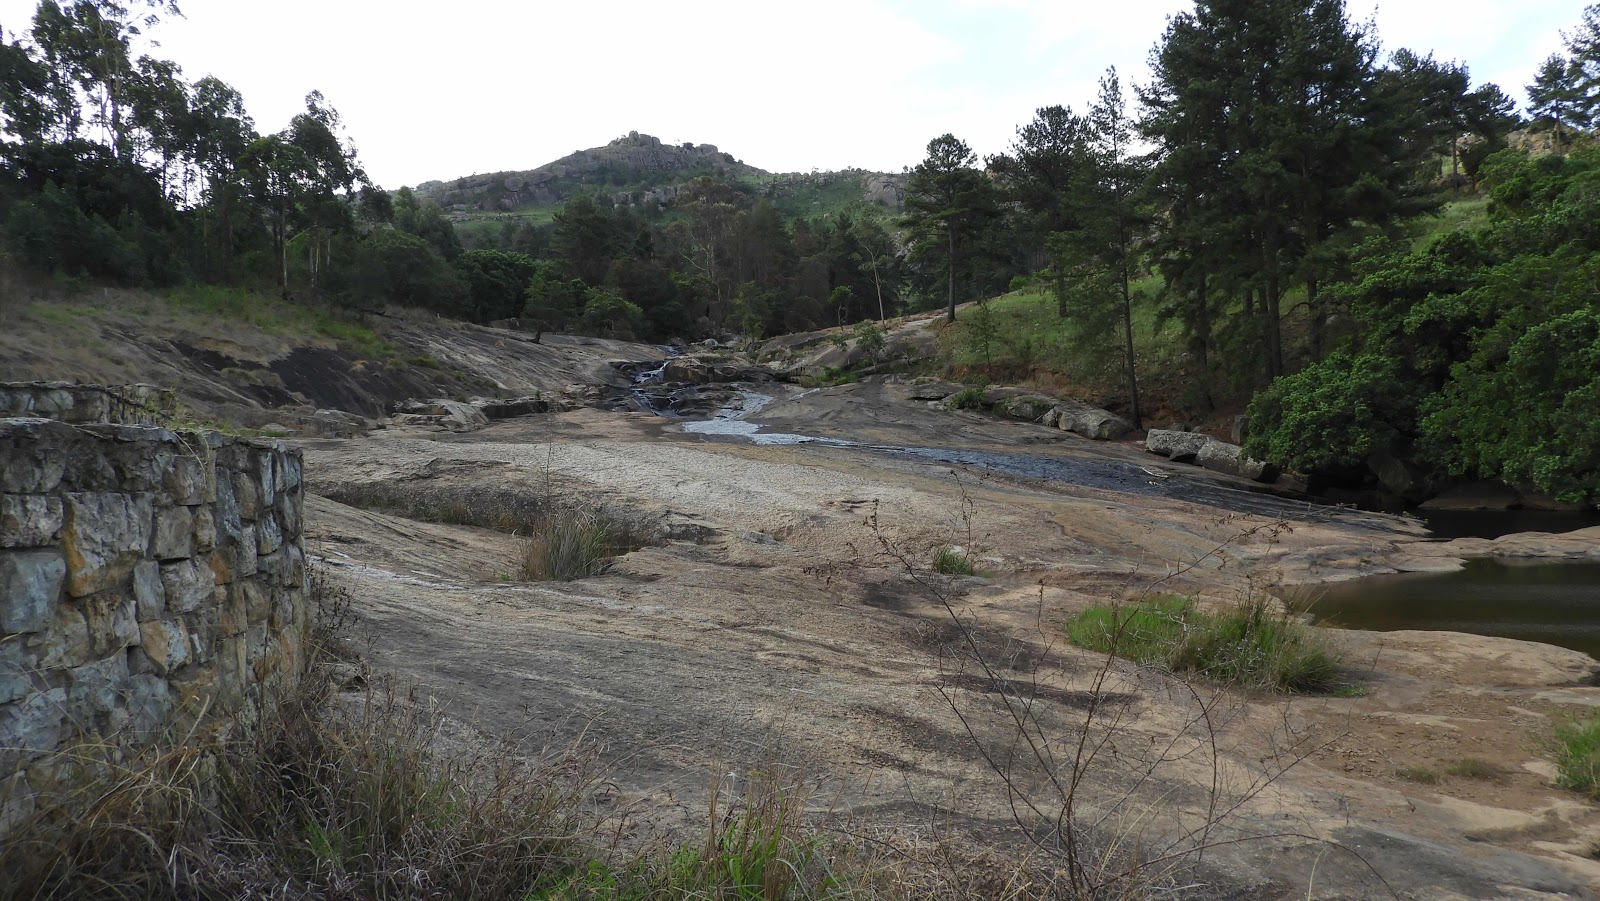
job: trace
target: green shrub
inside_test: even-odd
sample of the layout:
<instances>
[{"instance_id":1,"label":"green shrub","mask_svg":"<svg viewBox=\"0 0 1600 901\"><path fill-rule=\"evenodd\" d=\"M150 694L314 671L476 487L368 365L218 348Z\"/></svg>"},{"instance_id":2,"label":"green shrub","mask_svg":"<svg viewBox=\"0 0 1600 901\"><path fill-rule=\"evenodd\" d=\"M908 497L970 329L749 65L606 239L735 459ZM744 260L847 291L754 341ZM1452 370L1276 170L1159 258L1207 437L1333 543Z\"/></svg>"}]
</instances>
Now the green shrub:
<instances>
[{"instance_id":1,"label":"green shrub","mask_svg":"<svg viewBox=\"0 0 1600 901\"><path fill-rule=\"evenodd\" d=\"M985 390L979 386L970 386L952 395L946 402L947 406L955 409L968 410L980 410L985 409Z\"/></svg>"},{"instance_id":2,"label":"green shrub","mask_svg":"<svg viewBox=\"0 0 1600 901\"><path fill-rule=\"evenodd\" d=\"M1250 688L1296 692L1328 692L1338 687L1339 662L1309 628L1262 601L1251 601L1218 613L1199 610L1188 599L1169 597L1128 604L1091 607L1068 622L1068 638L1081 647L1125 657L1143 665L1153 665L1215 681Z\"/></svg>"},{"instance_id":3,"label":"green shrub","mask_svg":"<svg viewBox=\"0 0 1600 901\"><path fill-rule=\"evenodd\" d=\"M1564 724L1557 727L1555 734L1557 742L1556 759L1559 774L1558 784L1565 788L1581 792L1593 798L1600 798L1600 716L1583 721Z\"/></svg>"}]
</instances>

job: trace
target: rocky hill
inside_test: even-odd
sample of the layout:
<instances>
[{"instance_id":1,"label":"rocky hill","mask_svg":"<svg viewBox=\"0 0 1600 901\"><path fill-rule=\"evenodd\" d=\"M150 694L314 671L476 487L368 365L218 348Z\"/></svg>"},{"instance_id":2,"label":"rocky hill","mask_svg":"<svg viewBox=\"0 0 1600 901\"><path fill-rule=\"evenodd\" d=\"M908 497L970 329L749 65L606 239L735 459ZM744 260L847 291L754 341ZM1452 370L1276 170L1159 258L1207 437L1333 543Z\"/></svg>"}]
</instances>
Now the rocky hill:
<instances>
[{"instance_id":1,"label":"rocky hill","mask_svg":"<svg viewBox=\"0 0 1600 901\"><path fill-rule=\"evenodd\" d=\"M498 172L419 184L415 190L460 219L486 213L513 213L557 205L579 193L596 190L617 206L669 206L681 184L699 176L714 176L745 184L780 204L803 211L811 206L863 201L898 210L904 198L904 175L860 170L775 174L747 164L712 144L674 144L634 131L605 145L577 152L532 170Z\"/></svg>"}]
</instances>

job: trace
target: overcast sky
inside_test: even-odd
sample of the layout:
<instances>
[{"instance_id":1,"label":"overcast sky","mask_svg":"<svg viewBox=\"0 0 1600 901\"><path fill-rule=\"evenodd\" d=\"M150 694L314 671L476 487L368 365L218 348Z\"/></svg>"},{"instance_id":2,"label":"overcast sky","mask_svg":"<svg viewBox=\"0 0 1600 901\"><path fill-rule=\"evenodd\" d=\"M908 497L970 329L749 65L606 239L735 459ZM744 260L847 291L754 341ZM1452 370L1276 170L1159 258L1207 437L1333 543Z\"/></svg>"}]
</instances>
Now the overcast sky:
<instances>
[{"instance_id":1,"label":"overcast sky","mask_svg":"<svg viewBox=\"0 0 1600 901\"><path fill-rule=\"evenodd\" d=\"M151 34L191 80L211 73L241 90L260 131L281 129L315 87L341 112L371 176L385 187L506 169L529 169L636 129L672 142L711 143L753 165L778 172L855 167L893 171L917 163L929 138L951 131L983 155L1002 151L1037 107L1058 103L1084 108L1106 66L1117 65L1126 85L1148 78L1147 57L1170 15L1193 4L1179 0L863 0L635 2L631 0L360 2L353 0L179 0L186 17L165 22ZM1494 81L1519 100L1538 63L1561 47L1560 30L1576 24L1584 4L1573 0L1349 0L1352 17L1375 18L1386 49L1403 47L1468 64L1475 82ZM25 26L36 5L32 0L0 0L0 27Z\"/></svg>"}]
</instances>

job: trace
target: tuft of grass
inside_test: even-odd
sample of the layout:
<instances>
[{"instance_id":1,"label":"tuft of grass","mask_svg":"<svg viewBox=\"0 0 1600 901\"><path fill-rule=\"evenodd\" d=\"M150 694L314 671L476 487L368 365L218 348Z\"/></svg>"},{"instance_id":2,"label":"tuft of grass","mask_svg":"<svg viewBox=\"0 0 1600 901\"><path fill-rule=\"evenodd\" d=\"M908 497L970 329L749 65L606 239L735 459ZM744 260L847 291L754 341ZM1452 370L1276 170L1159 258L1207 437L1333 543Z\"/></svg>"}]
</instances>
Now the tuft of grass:
<instances>
[{"instance_id":1,"label":"tuft of grass","mask_svg":"<svg viewBox=\"0 0 1600 901\"><path fill-rule=\"evenodd\" d=\"M1443 776L1431 769L1423 767L1401 767L1394 772L1396 776L1407 781L1429 785L1439 785L1444 781Z\"/></svg>"},{"instance_id":2,"label":"tuft of grass","mask_svg":"<svg viewBox=\"0 0 1600 901\"><path fill-rule=\"evenodd\" d=\"M978 573L975 565L965 550L947 544L937 549L933 559L933 568L935 572L942 574L972 576Z\"/></svg>"},{"instance_id":3,"label":"tuft of grass","mask_svg":"<svg viewBox=\"0 0 1600 901\"><path fill-rule=\"evenodd\" d=\"M1478 758L1467 757L1459 759L1449 764L1445 769L1445 775L1483 781L1503 781L1508 775L1505 769L1498 764Z\"/></svg>"},{"instance_id":4,"label":"tuft of grass","mask_svg":"<svg viewBox=\"0 0 1600 901\"><path fill-rule=\"evenodd\" d=\"M1565 788L1580 792L1593 798L1600 799L1600 717L1558 725L1555 731L1558 784Z\"/></svg>"},{"instance_id":5,"label":"tuft of grass","mask_svg":"<svg viewBox=\"0 0 1600 901\"><path fill-rule=\"evenodd\" d=\"M1287 692L1329 692L1339 687L1339 662L1311 629L1263 600L1251 600L1221 612L1200 611L1188 598L1164 597L1134 603L1093 606L1068 622L1068 639L1081 647L1128 658L1142 665L1157 666L1240 687Z\"/></svg>"},{"instance_id":6,"label":"tuft of grass","mask_svg":"<svg viewBox=\"0 0 1600 901\"><path fill-rule=\"evenodd\" d=\"M605 569L620 543L621 531L619 524L604 515L588 511L560 510L543 517L524 538L519 564L519 577L525 581L569 581L599 574Z\"/></svg>"},{"instance_id":7,"label":"tuft of grass","mask_svg":"<svg viewBox=\"0 0 1600 901\"><path fill-rule=\"evenodd\" d=\"M577 837L593 833L593 754L572 749L546 759L526 759L507 744L485 743L469 754L441 754L447 730L438 712L393 688L369 687L364 698L339 697L333 681L334 638L342 618L339 597L321 593L312 666L254 721L228 730L178 736L163 751L116 763L99 748L85 747L64 752L53 765L69 766L82 775L16 827L0 847L0 899L45 898L106 899L147 898L340 897L373 898L470 897L519 898L565 879L585 858Z\"/></svg>"}]
</instances>

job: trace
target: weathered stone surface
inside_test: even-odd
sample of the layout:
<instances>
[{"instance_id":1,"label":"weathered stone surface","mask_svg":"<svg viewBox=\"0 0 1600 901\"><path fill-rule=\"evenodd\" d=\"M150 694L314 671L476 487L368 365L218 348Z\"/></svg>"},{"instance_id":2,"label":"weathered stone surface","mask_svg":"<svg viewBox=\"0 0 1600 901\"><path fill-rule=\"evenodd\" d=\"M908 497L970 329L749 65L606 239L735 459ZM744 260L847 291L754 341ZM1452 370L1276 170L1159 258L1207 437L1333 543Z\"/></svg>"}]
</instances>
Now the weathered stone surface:
<instances>
[{"instance_id":1,"label":"weathered stone surface","mask_svg":"<svg viewBox=\"0 0 1600 901\"><path fill-rule=\"evenodd\" d=\"M74 668L69 672L68 693L69 715L81 728L89 726L93 718L107 716L117 709L122 690L129 681L126 654L113 654L104 658Z\"/></svg>"},{"instance_id":2,"label":"weathered stone surface","mask_svg":"<svg viewBox=\"0 0 1600 901\"><path fill-rule=\"evenodd\" d=\"M144 653L154 665L158 674L166 674L186 663L190 655L190 643L188 631L181 619L173 618L155 622L141 624L141 645Z\"/></svg>"},{"instance_id":3,"label":"weathered stone surface","mask_svg":"<svg viewBox=\"0 0 1600 901\"><path fill-rule=\"evenodd\" d=\"M60 498L40 495L7 495L0 496L0 548L29 547L40 547L51 543L64 524L64 508Z\"/></svg>"},{"instance_id":4,"label":"weathered stone surface","mask_svg":"<svg viewBox=\"0 0 1600 901\"><path fill-rule=\"evenodd\" d=\"M1195 461L1198 465L1211 470L1267 483L1275 481L1279 473L1277 467L1244 456L1239 446L1209 438L1197 453Z\"/></svg>"},{"instance_id":5,"label":"weathered stone surface","mask_svg":"<svg viewBox=\"0 0 1600 901\"><path fill-rule=\"evenodd\" d=\"M1055 399L1037 395L1021 395L1003 399L995 405L994 412L1006 418L1029 422L1038 422L1047 414L1055 410L1057 402Z\"/></svg>"},{"instance_id":6,"label":"weathered stone surface","mask_svg":"<svg viewBox=\"0 0 1600 901\"><path fill-rule=\"evenodd\" d=\"M194 514L187 507L174 506L158 509L155 514L154 536L150 555L159 560L172 560L191 557L194 553Z\"/></svg>"},{"instance_id":7,"label":"weathered stone surface","mask_svg":"<svg viewBox=\"0 0 1600 901\"><path fill-rule=\"evenodd\" d=\"M1131 425L1110 412L1082 404L1067 402L1057 402L1055 426L1061 430L1072 432L1086 438L1097 440L1119 440L1133 431Z\"/></svg>"},{"instance_id":8,"label":"weathered stone surface","mask_svg":"<svg viewBox=\"0 0 1600 901\"><path fill-rule=\"evenodd\" d=\"M127 579L133 567L143 556L149 545L153 511L151 499L143 495L133 496L103 492L66 494L66 513L63 540L68 568L67 588L70 594L77 597L118 586Z\"/></svg>"},{"instance_id":9,"label":"weathered stone surface","mask_svg":"<svg viewBox=\"0 0 1600 901\"><path fill-rule=\"evenodd\" d=\"M207 506L194 507L192 539L194 553L205 554L213 550L216 543L217 531L213 513ZM290 504L291 509L296 505Z\"/></svg>"},{"instance_id":10,"label":"weathered stone surface","mask_svg":"<svg viewBox=\"0 0 1600 901\"><path fill-rule=\"evenodd\" d=\"M52 605L58 602L66 575L66 562L61 552L50 550L33 551L0 551L0 630L11 633L28 633L41 631L48 625Z\"/></svg>"},{"instance_id":11,"label":"weathered stone surface","mask_svg":"<svg viewBox=\"0 0 1600 901\"><path fill-rule=\"evenodd\" d=\"M161 575L167 610L178 613L188 613L197 609L210 598L215 581L210 567L193 560L161 565Z\"/></svg>"},{"instance_id":12,"label":"weathered stone surface","mask_svg":"<svg viewBox=\"0 0 1600 901\"><path fill-rule=\"evenodd\" d=\"M275 516L269 513L263 513L256 524L257 542L257 552L264 555L272 553L283 545L283 535Z\"/></svg>"},{"instance_id":13,"label":"weathered stone surface","mask_svg":"<svg viewBox=\"0 0 1600 901\"><path fill-rule=\"evenodd\" d=\"M1201 433L1161 430L1150 430L1147 434L1145 443L1147 451L1167 457L1175 462L1193 462L1200 451L1210 439Z\"/></svg>"},{"instance_id":14,"label":"weathered stone surface","mask_svg":"<svg viewBox=\"0 0 1600 901\"><path fill-rule=\"evenodd\" d=\"M139 643L140 637L135 596L131 591L119 589L90 596L79 601L89 631L91 651L98 656Z\"/></svg>"},{"instance_id":15,"label":"weathered stone surface","mask_svg":"<svg viewBox=\"0 0 1600 901\"><path fill-rule=\"evenodd\" d=\"M1521 502L1521 497L1516 489L1498 480L1484 480L1453 487L1422 503L1421 508L1428 510L1455 510L1459 511L1482 510L1500 510L1512 508Z\"/></svg>"},{"instance_id":16,"label":"weathered stone surface","mask_svg":"<svg viewBox=\"0 0 1600 901\"><path fill-rule=\"evenodd\" d=\"M168 720L172 706L172 701L167 681L153 674L136 674L130 676L127 686L126 709L129 715L128 730L136 736L146 736L162 729Z\"/></svg>"},{"instance_id":17,"label":"weathered stone surface","mask_svg":"<svg viewBox=\"0 0 1600 901\"><path fill-rule=\"evenodd\" d=\"M35 754L55 750L65 737L67 690L59 687L33 693L25 699L0 707L0 764L17 752Z\"/></svg>"},{"instance_id":18,"label":"weathered stone surface","mask_svg":"<svg viewBox=\"0 0 1600 901\"><path fill-rule=\"evenodd\" d=\"M1370 455L1367 460L1368 468L1378 477L1379 483L1386 491L1412 501L1419 501L1431 494L1431 485L1423 472L1416 466L1386 451L1377 451Z\"/></svg>"},{"instance_id":19,"label":"weathered stone surface","mask_svg":"<svg viewBox=\"0 0 1600 901\"><path fill-rule=\"evenodd\" d=\"M92 657L90 638L87 623L81 612L73 604L57 604L53 610L50 622L42 634L38 647L40 654L39 668L46 670L58 669L80 665Z\"/></svg>"},{"instance_id":20,"label":"weathered stone surface","mask_svg":"<svg viewBox=\"0 0 1600 901\"><path fill-rule=\"evenodd\" d=\"M155 561L146 561L135 567L133 575L133 592L136 604L136 614L139 622L148 622L161 618L165 611L165 591L161 577L160 564Z\"/></svg>"},{"instance_id":21,"label":"weathered stone surface","mask_svg":"<svg viewBox=\"0 0 1600 901\"><path fill-rule=\"evenodd\" d=\"M2 784L28 793L22 802L0 796L0 843L18 811L39 798L36 786L86 778L107 764L86 758L64 766L52 752L81 737L122 760L131 746L189 732L195 717L254 719L272 694L246 685L263 673L276 681L297 674L309 618L301 547L303 472L298 454L257 442L226 440L213 433L176 434L163 428L0 419L0 764L26 776ZM60 409L69 398L45 396L46 403ZM240 516L240 494L250 517Z\"/></svg>"},{"instance_id":22,"label":"weathered stone surface","mask_svg":"<svg viewBox=\"0 0 1600 901\"><path fill-rule=\"evenodd\" d=\"M182 455L174 458L165 472L162 485L172 502L181 505L191 506L206 503L208 499L208 487L207 468L197 456Z\"/></svg>"},{"instance_id":23,"label":"weathered stone surface","mask_svg":"<svg viewBox=\"0 0 1600 901\"><path fill-rule=\"evenodd\" d=\"M233 475L232 479L233 497L235 498L237 515L244 520L253 521L257 516L261 508L259 484L249 473L239 472Z\"/></svg>"},{"instance_id":24,"label":"weathered stone surface","mask_svg":"<svg viewBox=\"0 0 1600 901\"><path fill-rule=\"evenodd\" d=\"M0 642L0 704L5 704L22 697L32 690L34 683L32 676L34 669L20 641L13 641Z\"/></svg>"},{"instance_id":25,"label":"weathered stone surface","mask_svg":"<svg viewBox=\"0 0 1600 901\"><path fill-rule=\"evenodd\" d=\"M255 465L260 504L266 509L275 505L277 484L273 454L264 451L255 454Z\"/></svg>"},{"instance_id":26,"label":"weathered stone surface","mask_svg":"<svg viewBox=\"0 0 1600 901\"><path fill-rule=\"evenodd\" d=\"M247 625L257 625L263 623L269 618L271 610L270 603L270 589L259 580L250 580L236 583L234 588L242 602L247 619Z\"/></svg>"}]
</instances>

